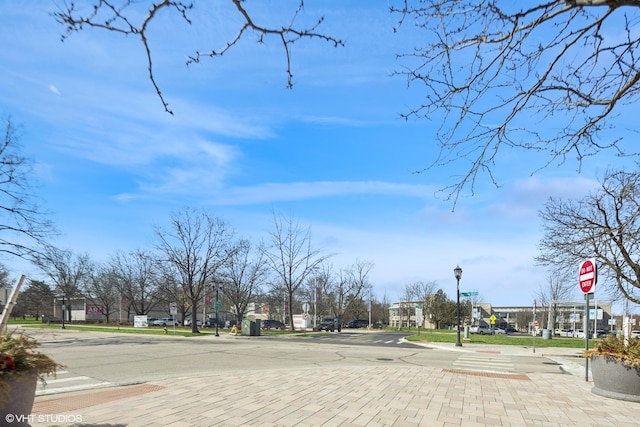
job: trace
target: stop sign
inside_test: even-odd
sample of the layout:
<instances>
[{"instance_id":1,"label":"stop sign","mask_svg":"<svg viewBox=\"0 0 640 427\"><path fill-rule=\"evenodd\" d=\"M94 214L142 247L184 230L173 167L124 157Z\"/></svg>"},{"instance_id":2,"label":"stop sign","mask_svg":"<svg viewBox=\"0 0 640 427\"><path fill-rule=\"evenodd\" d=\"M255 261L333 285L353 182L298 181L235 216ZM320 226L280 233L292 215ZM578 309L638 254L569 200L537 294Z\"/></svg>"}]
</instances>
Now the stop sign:
<instances>
[{"instance_id":1,"label":"stop sign","mask_svg":"<svg viewBox=\"0 0 640 427\"><path fill-rule=\"evenodd\" d=\"M588 259L583 261L580 265L579 270L579 284L580 288L583 293L593 293L597 278L596 264L594 259Z\"/></svg>"}]
</instances>

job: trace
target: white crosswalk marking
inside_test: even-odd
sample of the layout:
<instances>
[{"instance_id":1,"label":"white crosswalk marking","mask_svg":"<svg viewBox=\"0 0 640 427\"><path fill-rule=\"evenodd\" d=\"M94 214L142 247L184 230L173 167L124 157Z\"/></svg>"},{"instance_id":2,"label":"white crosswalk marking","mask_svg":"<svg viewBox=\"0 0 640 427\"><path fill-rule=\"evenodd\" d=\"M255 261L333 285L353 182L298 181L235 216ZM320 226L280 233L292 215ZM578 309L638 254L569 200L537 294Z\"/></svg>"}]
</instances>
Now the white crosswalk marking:
<instances>
[{"instance_id":1,"label":"white crosswalk marking","mask_svg":"<svg viewBox=\"0 0 640 427\"><path fill-rule=\"evenodd\" d=\"M453 366L459 369L489 372L513 372L514 369L511 358L509 356L490 354L466 353L460 356L453 364Z\"/></svg>"},{"instance_id":2,"label":"white crosswalk marking","mask_svg":"<svg viewBox=\"0 0 640 427\"><path fill-rule=\"evenodd\" d=\"M393 344L393 343L397 344L401 344L403 343L401 339L396 339L394 340L375 340L371 341L371 343L376 344Z\"/></svg>"},{"instance_id":3,"label":"white crosswalk marking","mask_svg":"<svg viewBox=\"0 0 640 427\"><path fill-rule=\"evenodd\" d=\"M36 393L37 396L48 395L67 392L84 390L107 386L112 384L109 382L81 375L75 375L67 371L58 371L56 378L50 377L46 378L46 384L44 387L39 381Z\"/></svg>"}]
</instances>

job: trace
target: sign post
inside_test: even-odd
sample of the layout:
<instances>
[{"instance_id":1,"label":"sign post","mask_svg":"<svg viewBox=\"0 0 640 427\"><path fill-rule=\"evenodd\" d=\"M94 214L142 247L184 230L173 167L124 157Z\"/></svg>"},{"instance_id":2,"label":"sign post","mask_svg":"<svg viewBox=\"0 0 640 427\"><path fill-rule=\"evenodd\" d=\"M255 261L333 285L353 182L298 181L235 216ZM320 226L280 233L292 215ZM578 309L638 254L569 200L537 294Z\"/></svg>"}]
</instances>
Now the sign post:
<instances>
[{"instance_id":1,"label":"sign post","mask_svg":"<svg viewBox=\"0 0 640 427\"><path fill-rule=\"evenodd\" d=\"M177 314L177 303L175 302L171 302L169 305L170 313L172 317L173 323L173 332L175 336L176 323L175 319ZM195 322L195 318L193 321Z\"/></svg>"},{"instance_id":2,"label":"sign post","mask_svg":"<svg viewBox=\"0 0 640 427\"><path fill-rule=\"evenodd\" d=\"M589 305L590 295L592 295L594 291L597 279L597 271L595 259L591 258L581 262L579 268L579 286L585 297L585 315L584 326L585 346L585 350L589 349L588 345L589 337ZM585 358L585 381L588 381L588 373L589 359Z\"/></svg>"},{"instance_id":3,"label":"sign post","mask_svg":"<svg viewBox=\"0 0 640 427\"><path fill-rule=\"evenodd\" d=\"M534 324L537 323L536 320L536 314L537 308L536 301L534 298L533 305L533 310L532 308L533 315L533 320ZM533 346L532 344L533 349L533 353L535 353L535 338L537 334L537 332L534 328L533 330Z\"/></svg>"}]
</instances>

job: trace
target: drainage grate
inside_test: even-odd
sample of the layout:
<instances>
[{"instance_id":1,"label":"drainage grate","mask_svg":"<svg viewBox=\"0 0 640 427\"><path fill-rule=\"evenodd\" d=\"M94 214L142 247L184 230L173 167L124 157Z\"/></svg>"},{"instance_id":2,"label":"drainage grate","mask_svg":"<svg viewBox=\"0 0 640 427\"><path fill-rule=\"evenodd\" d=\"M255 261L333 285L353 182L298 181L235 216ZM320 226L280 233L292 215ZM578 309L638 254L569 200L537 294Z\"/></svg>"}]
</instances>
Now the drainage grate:
<instances>
[{"instance_id":1,"label":"drainage grate","mask_svg":"<svg viewBox=\"0 0 640 427\"><path fill-rule=\"evenodd\" d=\"M517 374L503 373L491 372L471 371L451 369L443 369L443 372L454 374L463 375L484 377L495 378L507 379L524 380L530 381L530 379L527 375L523 374Z\"/></svg>"},{"instance_id":2,"label":"drainage grate","mask_svg":"<svg viewBox=\"0 0 640 427\"><path fill-rule=\"evenodd\" d=\"M378 358L375 360L384 361L392 361L395 359L387 358Z\"/></svg>"}]
</instances>

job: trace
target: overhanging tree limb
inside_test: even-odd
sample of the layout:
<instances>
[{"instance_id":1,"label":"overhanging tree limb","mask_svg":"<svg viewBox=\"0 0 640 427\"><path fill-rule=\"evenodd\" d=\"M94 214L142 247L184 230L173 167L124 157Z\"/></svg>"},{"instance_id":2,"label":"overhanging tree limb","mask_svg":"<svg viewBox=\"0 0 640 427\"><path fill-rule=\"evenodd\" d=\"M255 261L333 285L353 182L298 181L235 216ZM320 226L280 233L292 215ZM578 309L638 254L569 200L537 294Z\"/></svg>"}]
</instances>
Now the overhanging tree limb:
<instances>
[{"instance_id":1,"label":"overhanging tree limb","mask_svg":"<svg viewBox=\"0 0 640 427\"><path fill-rule=\"evenodd\" d=\"M536 4L495 0L405 0L389 9L400 16L398 29L411 23L426 35L426 43L398 56L402 66L395 73L406 78L409 86L420 84L425 97L421 103L403 114L403 118L430 119L439 114L443 121L436 135L441 147L440 154L422 171L463 160L470 163L444 192L456 202L463 190L473 191L480 174L485 172L497 186L494 171L499 153L512 148L546 154L541 164L532 167L532 173L553 163L561 164L574 157L580 165L585 158L609 149L621 156L640 155L639 149L622 147L619 135L610 131L621 107L636 102L640 91L640 70L637 59L640 47L640 0L541 0Z\"/></svg>"},{"instance_id":2,"label":"overhanging tree limb","mask_svg":"<svg viewBox=\"0 0 640 427\"><path fill-rule=\"evenodd\" d=\"M132 35L138 37L145 50L149 78L166 112L173 114L157 82L153 64L153 56L148 37L149 28L162 10L175 13L188 24L192 23L189 14L197 2L187 3L180 1L163 0L149 5L147 13L143 16L138 24L134 23L136 1L126 0L122 6L118 7L110 0L96 0L88 12L78 11L72 2L52 14L57 21L65 26L65 32L62 36L63 41L73 33L82 31L86 27L105 30L125 35ZM293 76L291 64L291 45L302 39L319 39L332 44L336 47L345 45L343 41L319 32L318 28L325 18L320 17L315 24L308 28L296 26L296 19L304 8L304 0L300 1L289 23L281 26L262 25L248 12L245 0L225 0L231 2L244 22L235 35L220 49L216 49L205 52L197 52L188 58L187 65L200 62L202 57L210 57L221 56L238 43L248 30L257 33L259 43L263 43L266 37L272 36L278 39L285 53L287 68L287 85L290 89L293 85Z\"/></svg>"}]
</instances>

